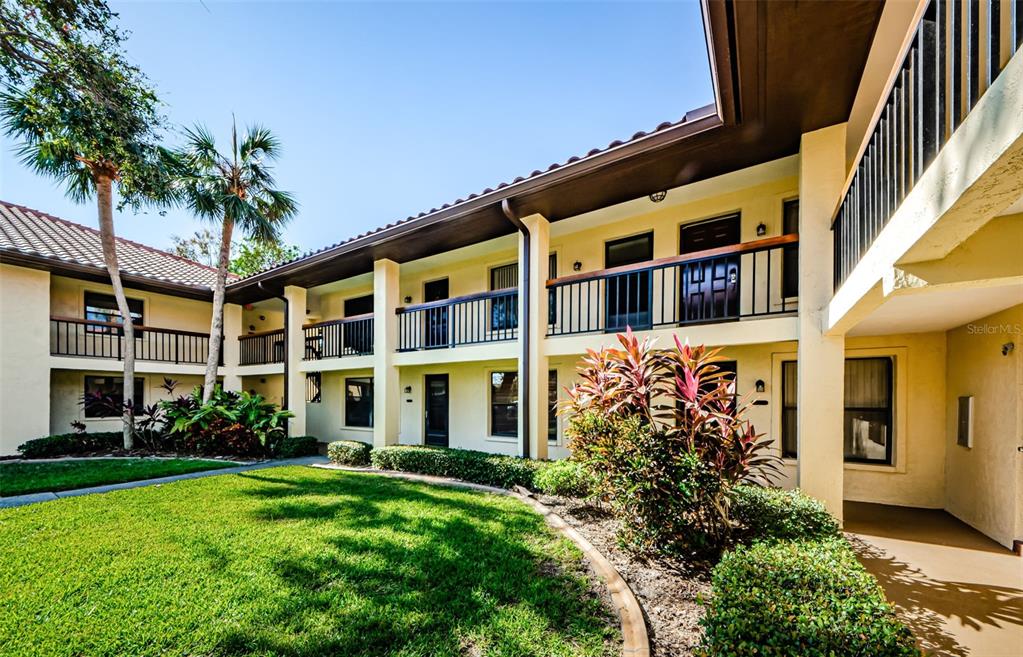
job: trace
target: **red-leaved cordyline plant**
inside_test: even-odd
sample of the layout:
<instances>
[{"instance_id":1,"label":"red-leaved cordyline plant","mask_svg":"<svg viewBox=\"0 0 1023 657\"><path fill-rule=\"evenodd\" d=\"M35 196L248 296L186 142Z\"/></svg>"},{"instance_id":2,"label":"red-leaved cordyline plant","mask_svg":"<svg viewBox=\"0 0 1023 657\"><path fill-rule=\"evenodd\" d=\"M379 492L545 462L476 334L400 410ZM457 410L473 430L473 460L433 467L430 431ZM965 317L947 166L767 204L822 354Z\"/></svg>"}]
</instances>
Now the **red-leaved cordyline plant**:
<instances>
[{"instance_id":1,"label":"red-leaved cordyline plant","mask_svg":"<svg viewBox=\"0 0 1023 657\"><path fill-rule=\"evenodd\" d=\"M558 412L569 416L568 432L574 456L601 482L597 493L622 513L628 536L644 546L661 550L665 545L703 550L722 546L732 525L728 511L732 485L746 481L764 483L773 480L779 472L779 459L770 452L770 445L745 418L750 403L736 394L734 381L720 366L719 350L685 344L675 338L673 349L657 350L649 338L641 340L630 330L617 336L620 347L588 351L578 369L578 380L568 393Z\"/></svg>"}]
</instances>

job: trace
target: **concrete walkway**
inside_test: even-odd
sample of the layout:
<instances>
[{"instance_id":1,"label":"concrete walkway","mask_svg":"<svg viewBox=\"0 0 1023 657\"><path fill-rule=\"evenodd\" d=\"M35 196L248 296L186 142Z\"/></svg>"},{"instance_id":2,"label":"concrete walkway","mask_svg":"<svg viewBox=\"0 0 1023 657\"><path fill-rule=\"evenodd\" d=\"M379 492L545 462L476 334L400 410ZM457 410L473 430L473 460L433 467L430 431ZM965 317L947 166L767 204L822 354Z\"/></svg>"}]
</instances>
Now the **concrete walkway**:
<instances>
[{"instance_id":1,"label":"concrete walkway","mask_svg":"<svg viewBox=\"0 0 1023 657\"><path fill-rule=\"evenodd\" d=\"M845 526L863 564L879 581L904 622L911 627L921 646L928 654L957 657L1020 657L1023 653L1023 559L943 511L847 502L845 506Z\"/></svg>"},{"instance_id":2,"label":"concrete walkway","mask_svg":"<svg viewBox=\"0 0 1023 657\"><path fill-rule=\"evenodd\" d=\"M310 456L291 459L274 460L214 470L194 472L151 479L140 480L57 492L43 492L0 498L0 508L7 508L71 497L164 484L182 480L195 479L282 466L297 465L311 465L328 462L325 456Z\"/></svg>"}]
</instances>

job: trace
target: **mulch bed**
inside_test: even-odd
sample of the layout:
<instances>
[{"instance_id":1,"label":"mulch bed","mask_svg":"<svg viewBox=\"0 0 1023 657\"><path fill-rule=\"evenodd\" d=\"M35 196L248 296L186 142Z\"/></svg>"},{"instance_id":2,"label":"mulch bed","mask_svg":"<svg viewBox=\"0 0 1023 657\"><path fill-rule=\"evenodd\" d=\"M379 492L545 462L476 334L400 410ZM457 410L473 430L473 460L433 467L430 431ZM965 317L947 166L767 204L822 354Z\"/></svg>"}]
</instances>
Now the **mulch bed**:
<instances>
[{"instance_id":1,"label":"mulch bed","mask_svg":"<svg viewBox=\"0 0 1023 657\"><path fill-rule=\"evenodd\" d=\"M662 558L646 559L625 551L617 544L618 523L609 513L580 500L551 496L538 496L539 500L560 516L581 534L612 563L629 585L644 610L653 655L660 657L692 656L704 633L698 622L705 615L701 600L708 600L711 590L708 565Z\"/></svg>"}]
</instances>

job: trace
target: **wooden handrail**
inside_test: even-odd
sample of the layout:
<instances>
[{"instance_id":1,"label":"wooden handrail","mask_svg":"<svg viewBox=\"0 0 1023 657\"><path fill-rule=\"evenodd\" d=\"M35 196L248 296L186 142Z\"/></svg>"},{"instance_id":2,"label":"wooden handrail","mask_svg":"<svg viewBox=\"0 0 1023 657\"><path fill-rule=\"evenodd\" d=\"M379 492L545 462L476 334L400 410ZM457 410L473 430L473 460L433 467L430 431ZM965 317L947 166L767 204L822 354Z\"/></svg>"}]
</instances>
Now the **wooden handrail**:
<instances>
[{"instance_id":1,"label":"wooden handrail","mask_svg":"<svg viewBox=\"0 0 1023 657\"><path fill-rule=\"evenodd\" d=\"M284 328L275 329L262 331L239 336L238 340L244 340L250 338L255 338L269 335L278 334L284 335Z\"/></svg>"},{"instance_id":2,"label":"wooden handrail","mask_svg":"<svg viewBox=\"0 0 1023 657\"><path fill-rule=\"evenodd\" d=\"M107 327L122 328L122 324L114 322L102 322L102 321L60 316L51 316L50 321L60 321L77 324L101 327ZM181 330L177 329L163 328L144 325L133 325L136 331L147 331L189 336L196 337L209 337L208 333Z\"/></svg>"},{"instance_id":3,"label":"wooden handrail","mask_svg":"<svg viewBox=\"0 0 1023 657\"><path fill-rule=\"evenodd\" d=\"M401 314L421 310L449 306L458 303L482 300L503 296L513 293L517 293L518 287L510 287L497 290L472 294L409 306L396 308L396 314Z\"/></svg>"},{"instance_id":4,"label":"wooden handrail","mask_svg":"<svg viewBox=\"0 0 1023 657\"><path fill-rule=\"evenodd\" d=\"M739 255L747 253L762 251L798 243L798 234L787 234L743 243L699 251L676 256L671 256L638 263L565 276L555 279L549 279L546 283L547 287L558 286L569 283L675 265L728 255Z\"/></svg>"},{"instance_id":5,"label":"wooden handrail","mask_svg":"<svg viewBox=\"0 0 1023 657\"><path fill-rule=\"evenodd\" d=\"M373 312L337 319L311 323L303 325L303 329L315 328L348 323L365 320L373 318Z\"/></svg>"}]
</instances>

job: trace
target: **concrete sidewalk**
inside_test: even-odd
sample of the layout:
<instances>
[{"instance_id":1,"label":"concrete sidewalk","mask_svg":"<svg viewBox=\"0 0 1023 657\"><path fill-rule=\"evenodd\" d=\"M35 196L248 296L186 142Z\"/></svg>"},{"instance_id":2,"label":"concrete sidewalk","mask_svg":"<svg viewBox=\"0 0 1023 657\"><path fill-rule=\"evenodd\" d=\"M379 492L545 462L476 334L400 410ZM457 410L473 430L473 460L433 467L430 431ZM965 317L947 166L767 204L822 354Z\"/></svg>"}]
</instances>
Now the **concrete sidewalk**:
<instances>
[{"instance_id":1,"label":"concrete sidewalk","mask_svg":"<svg viewBox=\"0 0 1023 657\"><path fill-rule=\"evenodd\" d=\"M913 631L921 647L930 655L960 657L1018 657L1023 654L1023 559L943 511L845 502L845 527L862 563L876 577L901 618Z\"/></svg>"},{"instance_id":2,"label":"concrete sidewalk","mask_svg":"<svg viewBox=\"0 0 1023 657\"><path fill-rule=\"evenodd\" d=\"M314 465L328 462L325 456L310 456L297 458L267 461L234 467L188 473L164 477L90 487L56 492L44 492L0 498L0 508L9 508L64 498L164 484L182 480L196 479L214 476L238 473L274 467L294 465Z\"/></svg>"}]
</instances>

